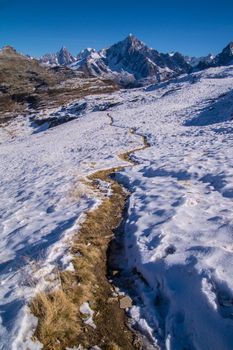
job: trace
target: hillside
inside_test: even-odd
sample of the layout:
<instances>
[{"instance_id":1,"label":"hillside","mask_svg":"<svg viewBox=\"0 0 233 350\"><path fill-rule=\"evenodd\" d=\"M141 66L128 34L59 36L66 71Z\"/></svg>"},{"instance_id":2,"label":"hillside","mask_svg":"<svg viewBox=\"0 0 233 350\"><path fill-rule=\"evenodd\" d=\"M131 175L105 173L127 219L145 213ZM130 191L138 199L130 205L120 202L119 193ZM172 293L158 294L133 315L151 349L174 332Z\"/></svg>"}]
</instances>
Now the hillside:
<instances>
[{"instance_id":1,"label":"hillside","mask_svg":"<svg viewBox=\"0 0 233 350\"><path fill-rule=\"evenodd\" d=\"M29 58L16 52L14 48L8 46L0 50L0 120L6 120L21 113L23 114L31 110L40 108L44 105L57 106L67 102L75 98L82 97L89 94L103 91L108 92L116 90L117 86L113 82L105 80L97 79L87 80L82 74L77 73L66 67L46 67L41 65L37 60Z\"/></svg>"}]
</instances>

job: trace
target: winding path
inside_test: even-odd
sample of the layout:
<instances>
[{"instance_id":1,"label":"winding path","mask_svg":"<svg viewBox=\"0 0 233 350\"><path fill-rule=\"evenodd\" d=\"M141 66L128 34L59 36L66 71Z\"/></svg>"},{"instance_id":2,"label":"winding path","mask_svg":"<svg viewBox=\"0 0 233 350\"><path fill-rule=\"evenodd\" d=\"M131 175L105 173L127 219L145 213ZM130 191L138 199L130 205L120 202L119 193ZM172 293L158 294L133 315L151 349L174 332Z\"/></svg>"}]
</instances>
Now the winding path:
<instances>
[{"instance_id":1,"label":"winding path","mask_svg":"<svg viewBox=\"0 0 233 350\"><path fill-rule=\"evenodd\" d=\"M121 293L117 292L116 288L112 282L111 277L115 273L111 268L112 259L117 259L117 250L113 250L117 229L123 220L129 192L115 179L114 174L128 165L94 172L90 175L86 183L101 199L100 205L94 210L88 212L85 219L73 240L71 248L73 259L74 271L59 271L61 287L49 293L41 293L35 297L30 306L33 313L38 319L38 325L34 335L44 345L43 350L61 350L65 348L79 345L90 348L97 345L101 348L110 350L121 349L133 350L138 349L150 349L144 345L143 337L130 326L130 322L123 309L120 308ZM144 146L120 154L119 158L130 163L129 167L139 164L131 159L131 155L150 146L145 137L137 134L135 129L129 129L130 133L142 138ZM82 306L89 304L93 312L93 318L94 326L87 326L86 319L81 312L77 314L77 310L81 310ZM105 183L111 190L111 196L107 195L101 184ZM107 116L110 120L111 127L126 129L115 125L112 117L108 112ZM66 309L70 310L68 317ZM59 346L56 340L59 339ZM59 324L60 328L55 325ZM59 304L59 312L57 309Z\"/></svg>"}]
</instances>

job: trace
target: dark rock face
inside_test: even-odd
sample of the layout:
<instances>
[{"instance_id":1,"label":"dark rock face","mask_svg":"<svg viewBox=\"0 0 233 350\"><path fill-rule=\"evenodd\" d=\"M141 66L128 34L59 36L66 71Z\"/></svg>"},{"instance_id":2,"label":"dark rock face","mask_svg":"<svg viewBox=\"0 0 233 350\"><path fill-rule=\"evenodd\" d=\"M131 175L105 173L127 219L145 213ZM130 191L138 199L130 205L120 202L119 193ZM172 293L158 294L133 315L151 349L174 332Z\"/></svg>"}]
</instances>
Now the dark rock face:
<instances>
[{"instance_id":1,"label":"dark rock face","mask_svg":"<svg viewBox=\"0 0 233 350\"><path fill-rule=\"evenodd\" d=\"M158 81L159 80L175 73L182 73L190 71L190 66L186 62L184 58L181 54L177 53L172 56L168 54L162 54L155 50L151 49L142 42L132 35L129 35L126 39L112 46L106 50L106 62L110 69L114 71L121 71L123 70L134 75L135 79L148 78L146 77L157 76Z\"/></svg>"},{"instance_id":2,"label":"dark rock face","mask_svg":"<svg viewBox=\"0 0 233 350\"><path fill-rule=\"evenodd\" d=\"M58 64L63 65L68 65L72 63L76 60L68 50L64 47L62 47L60 51L57 54Z\"/></svg>"},{"instance_id":3,"label":"dark rock face","mask_svg":"<svg viewBox=\"0 0 233 350\"><path fill-rule=\"evenodd\" d=\"M131 83L135 80L138 81L151 78L155 81L160 81L181 73L186 73L191 71L191 67L182 55L178 53L172 55L159 53L159 52L147 46L133 35L129 35L127 38L113 45L109 48L98 52L89 49L89 54L85 50L78 56L79 60L74 64L74 68L87 72L91 75L113 74L120 79Z\"/></svg>"},{"instance_id":4,"label":"dark rock face","mask_svg":"<svg viewBox=\"0 0 233 350\"><path fill-rule=\"evenodd\" d=\"M233 42L230 42L222 51L222 52L217 55L212 61L201 61L198 65L197 67L200 69L204 69L212 67L225 66L233 64Z\"/></svg>"},{"instance_id":5,"label":"dark rock face","mask_svg":"<svg viewBox=\"0 0 233 350\"><path fill-rule=\"evenodd\" d=\"M112 46L106 50L106 57L105 61L108 67L113 71L119 72L124 71L134 75L135 78L138 79L145 78L152 75L156 75L158 72L158 67L154 62L157 58L158 54L154 49L154 52L150 52L151 50L140 41L133 36L129 36L124 40Z\"/></svg>"},{"instance_id":6,"label":"dark rock face","mask_svg":"<svg viewBox=\"0 0 233 350\"><path fill-rule=\"evenodd\" d=\"M178 52L177 52L171 57L169 54L165 55L166 57L166 61L169 68L173 70L178 72L187 73L191 72L191 67L186 61L183 55Z\"/></svg>"},{"instance_id":7,"label":"dark rock face","mask_svg":"<svg viewBox=\"0 0 233 350\"><path fill-rule=\"evenodd\" d=\"M232 42L228 44L219 55L217 55L214 61L215 64L219 66L224 65L228 65L233 64L233 42Z\"/></svg>"}]
</instances>

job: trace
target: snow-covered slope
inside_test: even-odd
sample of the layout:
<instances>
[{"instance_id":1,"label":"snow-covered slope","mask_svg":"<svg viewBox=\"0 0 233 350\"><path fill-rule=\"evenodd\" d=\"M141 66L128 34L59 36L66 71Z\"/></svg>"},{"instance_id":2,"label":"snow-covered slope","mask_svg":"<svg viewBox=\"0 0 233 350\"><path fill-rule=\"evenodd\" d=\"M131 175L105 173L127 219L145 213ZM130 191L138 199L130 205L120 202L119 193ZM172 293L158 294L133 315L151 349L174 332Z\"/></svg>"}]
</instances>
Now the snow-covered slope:
<instances>
[{"instance_id":1,"label":"snow-covered slope","mask_svg":"<svg viewBox=\"0 0 233 350\"><path fill-rule=\"evenodd\" d=\"M40 349L40 344L32 345L28 340L37 321L28 314L25 304L33 294L46 284L46 276L59 264L71 269L69 257L65 259L64 251L68 251L69 241L88 207L98 204L98 198L85 194L79 178L93 171L123 164L117 155L123 151L132 149L141 145L141 139L137 134L146 136L151 146L132 155L139 164L127 168L117 174L117 180L131 191L125 225L124 254L122 258L122 274L126 276L131 288L127 291L133 299L134 305L130 312L135 325L146 337L154 349L158 346L163 350L193 349L198 350L232 350L233 338L233 285L232 281L233 251L233 160L232 156L233 142L232 120L233 116L233 66L217 68L182 76L168 82L130 91L125 90L104 96L91 96L54 111L43 111L44 115L52 113L58 117L66 113L77 116L77 120L46 130L35 128L28 119L19 117L19 121L0 130L1 217L0 314L0 349ZM79 197L71 195L75 188L81 193ZM113 126L109 124L108 112L113 119ZM136 136L128 132L129 128L135 130ZM80 114L80 103L85 104Z\"/></svg>"},{"instance_id":2,"label":"snow-covered slope","mask_svg":"<svg viewBox=\"0 0 233 350\"><path fill-rule=\"evenodd\" d=\"M163 349L192 349L205 350L232 349L233 339L233 285L232 280L233 252L233 228L232 224L233 206L233 162L232 158L233 140L232 133L233 105L232 100L233 66L228 69L211 69L202 74L192 75L192 79L184 77L180 82L172 83L161 88L155 88L151 102L138 102L138 107L130 110L130 105L121 112L117 111L113 115L116 125L136 128L138 133L147 135L151 147L136 154L136 160L141 164L120 174L119 178L133 193L130 199L125 229L126 239L125 243L127 268L125 274L129 276L133 274L134 288L132 292L136 305L131 312L139 328L144 330ZM138 93L138 99L143 98Z\"/></svg>"},{"instance_id":3,"label":"snow-covered slope","mask_svg":"<svg viewBox=\"0 0 233 350\"><path fill-rule=\"evenodd\" d=\"M35 323L34 318L27 314L25 304L34 293L47 285L46 276L53 277L54 268L60 266L70 268L68 254L69 242L82 217L83 211L99 201L89 196L81 181L82 177L95 170L108 168L125 163L117 157L117 154L140 145L140 139L128 134L127 129L117 131L109 126L109 119L106 114L94 113L86 117L37 134L31 134L34 130L30 123L21 118L15 121L13 127L0 129L0 137L2 141L0 147L0 194L1 198L0 241L1 260L0 271L0 350L7 350L34 349L31 344L30 339L31 334L29 330ZM54 284L58 283L55 278Z\"/></svg>"},{"instance_id":4,"label":"snow-covered slope","mask_svg":"<svg viewBox=\"0 0 233 350\"><path fill-rule=\"evenodd\" d=\"M70 65L70 69L71 68L75 70L79 70L91 76L97 76L108 73L112 73L111 72L105 64L104 60L104 56L101 52L97 52L95 49L87 48L78 54L76 62Z\"/></svg>"}]
</instances>

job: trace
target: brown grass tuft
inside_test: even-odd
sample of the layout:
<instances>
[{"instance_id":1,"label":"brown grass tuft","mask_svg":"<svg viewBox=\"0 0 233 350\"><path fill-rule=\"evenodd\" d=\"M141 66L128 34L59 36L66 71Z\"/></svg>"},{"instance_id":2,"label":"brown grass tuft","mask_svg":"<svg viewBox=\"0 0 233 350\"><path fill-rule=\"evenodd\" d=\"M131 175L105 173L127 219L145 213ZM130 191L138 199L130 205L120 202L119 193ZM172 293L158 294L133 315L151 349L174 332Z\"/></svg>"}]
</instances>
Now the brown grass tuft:
<instances>
[{"instance_id":1,"label":"brown grass tuft","mask_svg":"<svg viewBox=\"0 0 233 350\"><path fill-rule=\"evenodd\" d=\"M32 302L30 306L32 312L39 320L35 336L44 344L44 349L55 350L65 349L70 344L74 345L77 344L77 335L79 334L78 315L76 306L69 297L63 290L59 289L48 294L44 293L39 293L35 299Z\"/></svg>"},{"instance_id":2,"label":"brown grass tuft","mask_svg":"<svg viewBox=\"0 0 233 350\"><path fill-rule=\"evenodd\" d=\"M108 345L106 349L107 350L121 350L121 349L117 344L113 343L112 343Z\"/></svg>"}]
</instances>

